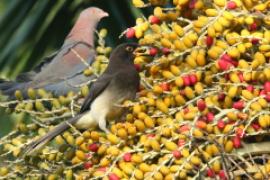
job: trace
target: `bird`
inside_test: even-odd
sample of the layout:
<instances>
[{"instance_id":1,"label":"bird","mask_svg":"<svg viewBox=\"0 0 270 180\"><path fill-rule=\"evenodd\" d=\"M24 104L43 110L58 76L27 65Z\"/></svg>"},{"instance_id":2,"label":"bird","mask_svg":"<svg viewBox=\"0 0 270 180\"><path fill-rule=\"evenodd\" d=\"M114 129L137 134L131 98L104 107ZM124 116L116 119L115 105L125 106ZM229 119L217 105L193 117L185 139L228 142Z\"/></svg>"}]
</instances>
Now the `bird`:
<instances>
[{"instance_id":1,"label":"bird","mask_svg":"<svg viewBox=\"0 0 270 180\"><path fill-rule=\"evenodd\" d=\"M94 61L95 55L94 40L95 34L95 30L100 20L105 17L109 16L109 14L101 9L96 7L89 7L81 12L74 26L66 37L60 50L47 57L31 71L19 74L15 81L8 81L4 79L0 79L0 91L11 99L15 99L14 94L16 90L20 90L25 98L27 97L27 89L31 88L36 89L41 88L53 93L55 96L63 95L71 91L77 92L79 89L79 85L89 81L89 77L84 77L83 71ZM97 77L92 76L93 79Z\"/></svg>"},{"instance_id":2,"label":"bird","mask_svg":"<svg viewBox=\"0 0 270 180\"><path fill-rule=\"evenodd\" d=\"M126 100L134 100L140 85L140 78L139 73L134 65L134 61L135 55L139 45L136 43L124 43L117 46L112 52L110 56L108 65L104 72L97 79L92 85L90 89L89 93L84 100L80 109L79 113L75 116L61 123L54 128L46 134L35 141L31 142L26 148L24 152L25 155L30 155L37 151L55 137L59 135L72 126L81 129L89 129L94 128L97 126L103 131L107 134L111 132L106 127L106 122L114 119L121 116L123 112L123 107L118 105L122 103Z\"/></svg>"}]
</instances>

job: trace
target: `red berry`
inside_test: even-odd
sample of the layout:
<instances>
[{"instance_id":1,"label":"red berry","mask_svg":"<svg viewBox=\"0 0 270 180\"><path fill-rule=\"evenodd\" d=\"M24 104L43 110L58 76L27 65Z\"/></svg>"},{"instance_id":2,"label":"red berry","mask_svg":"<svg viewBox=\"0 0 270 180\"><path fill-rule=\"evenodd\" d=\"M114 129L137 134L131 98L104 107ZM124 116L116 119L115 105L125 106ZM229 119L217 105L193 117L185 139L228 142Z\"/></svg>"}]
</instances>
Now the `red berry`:
<instances>
[{"instance_id":1,"label":"red berry","mask_svg":"<svg viewBox=\"0 0 270 180\"><path fill-rule=\"evenodd\" d=\"M265 98L269 103L270 101L270 94L267 94L265 97Z\"/></svg>"},{"instance_id":2,"label":"red berry","mask_svg":"<svg viewBox=\"0 0 270 180\"><path fill-rule=\"evenodd\" d=\"M259 39L256 38L252 38L251 41L252 44L255 45L259 43Z\"/></svg>"},{"instance_id":3,"label":"red berry","mask_svg":"<svg viewBox=\"0 0 270 180\"><path fill-rule=\"evenodd\" d=\"M212 112L208 112L206 116L207 117L207 121L210 122L212 122L214 119L214 114Z\"/></svg>"},{"instance_id":4,"label":"red berry","mask_svg":"<svg viewBox=\"0 0 270 180\"><path fill-rule=\"evenodd\" d=\"M159 24L161 22L159 18L156 16L150 16L149 19L150 23L153 24Z\"/></svg>"},{"instance_id":5,"label":"red berry","mask_svg":"<svg viewBox=\"0 0 270 180\"><path fill-rule=\"evenodd\" d=\"M178 142L178 146L181 147L185 145L185 140L181 139L179 139Z\"/></svg>"},{"instance_id":6,"label":"red berry","mask_svg":"<svg viewBox=\"0 0 270 180\"><path fill-rule=\"evenodd\" d=\"M237 128L236 130L236 134L239 138L243 138L245 135L245 133L243 129L241 128Z\"/></svg>"},{"instance_id":7,"label":"red berry","mask_svg":"<svg viewBox=\"0 0 270 180\"><path fill-rule=\"evenodd\" d=\"M170 85L168 83L164 82L165 83L161 83L160 86L161 87L163 91L169 91L170 89Z\"/></svg>"},{"instance_id":8,"label":"red berry","mask_svg":"<svg viewBox=\"0 0 270 180\"><path fill-rule=\"evenodd\" d=\"M191 84L192 85L196 84L197 80L197 76L194 74L192 74L188 76Z\"/></svg>"},{"instance_id":9,"label":"red berry","mask_svg":"<svg viewBox=\"0 0 270 180\"><path fill-rule=\"evenodd\" d=\"M248 91L253 92L254 90L254 86L252 85L248 85L246 88Z\"/></svg>"},{"instance_id":10,"label":"red berry","mask_svg":"<svg viewBox=\"0 0 270 180\"><path fill-rule=\"evenodd\" d=\"M128 28L126 32L126 38L128 38L129 39L134 37L135 35L135 29L133 28Z\"/></svg>"},{"instance_id":11,"label":"red berry","mask_svg":"<svg viewBox=\"0 0 270 180\"><path fill-rule=\"evenodd\" d=\"M88 169L92 167L92 163L90 162L85 162L83 165L84 169Z\"/></svg>"},{"instance_id":12,"label":"red berry","mask_svg":"<svg viewBox=\"0 0 270 180\"><path fill-rule=\"evenodd\" d=\"M176 150L175 149L172 153L175 158L178 159L182 157L180 156L182 156L180 151Z\"/></svg>"},{"instance_id":13,"label":"red berry","mask_svg":"<svg viewBox=\"0 0 270 180\"><path fill-rule=\"evenodd\" d=\"M158 53L158 49L153 47L151 49L150 47L149 54L149 55L154 56Z\"/></svg>"},{"instance_id":14,"label":"red berry","mask_svg":"<svg viewBox=\"0 0 270 180\"><path fill-rule=\"evenodd\" d=\"M169 48L164 48L166 47L162 48L162 53L165 55L171 54L169 53L171 52Z\"/></svg>"},{"instance_id":15,"label":"red berry","mask_svg":"<svg viewBox=\"0 0 270 180\"><path fill-rule=\"evenodd\" d=\"M229 9L233 9L237 8L237 4L233 1L229 1L227 4L227 8Z\"/></svg>"},{"instance_id":16,"label":"red berry","mask_svg":"<svg viewBox=\"0 0 270 180\"><path fill-rule=\"evenodd\" d=\"M180 133L182 133L190 130L190 129L189 125L181 125L179 128Z\"/></svg>"},{"instance_id":17,"label":"red berry","mask_svg":"<svg viewBox=\"0 0 270 180\"><path fill-rule=\"evenodd\" d=\"M239 102L234 102L233 104L233 108L240 110L244 108L244 102L242 101L237 101Z\"/></svg>"},{"instance_id":18,"label":"red berry","mask_svg":"<svg viewBox=\"0 0 270 180\"><path fill-rule=\"evenodd\" d=\"M156 137L155 136L155 134L148 134L147 137L152 138Z\"/></svg>"},{"instance_id":19,"label":"red berry","mask_svg":"<svg viewBox=\"0 0 270 180\"><path fill-rule=\"evenodd\" d=\"M204 109L207 107L205 101L201 99L197 101L197 106L200 111L206 110Z\"/></svg>"},{"instance_id":20,"label":"red berry","mask_svg":"<svg viewBox=\"0 0 270 180\"><path fill-rule=\"evenodd\" d=\"M123 157L124 161L126 162L130 162L131 160L131 153L125 153Z\"/></svg>"},{"instance_id":21,"label":"red berry","mask_svg":"<svg viewBox=\"0 0 270 180\"><path fill-rule=\"evenodd\" d=\"M190 86L191 84L189 76L184 76L182 77L184 85L185 86Z\"/></svg>"},{"instance_id":22,"label":"red berry","mask_svg":"<svg viewBox=\"0 0 270 180\"><path fill-rule=\"evenodd\" d=\"M270 92L270 81L268 81L264 83L264 89L266 92Z\"/></svg>"},{"instance_id":23,"label":"red berry","mask_svg":"<svg viewBox=\"0 0 270 180\"><path fill-rule=\"evenodd\" d=\"M260 125L256 122L252 123L251 125L255 131L258 131L260 129Z\"/></svg>"},{"instance_id":24,"label":"red berry","mask_svg":"<svg viewBox=\"0 0 270 180\"><path fill-rule=\"evenodd\" d=\"M88 148L89 150L93 152L97 152L97 151L99 147L97 143L93 143L89 145Z\"/></svg>"},{"instance_id":25,"label":"red berry","mask_svg":"<svg viewBox=\"0 0 270 180\"><path fill-rule=\"evenodd\" d=\"M213 37L212 37L208 35L209 36L206 36L205 42L207 46L208 47L212 46L212 45L214 41Z\"/></svg>"},{"instance_id":26,"label":"red berry","mask_svg":"<svg viewBox=\"0 0 270 180\"><path fill-rule=\"evenodd\" d=\"M254 22L249 26L249 30L254 31L256 30L258 26L257 26L256 22Z\"/></svg>"},{"instance_id":27,"label":"red berry","mask_svg":"<svg viewBox=\"0 0 270 180\"><path fill-rule=\"evenodd\" d=\"M236 136L232 139L233 143L233 146L236 148L240 148L241 146L241 141L240 137Z\"/></svg>"},{"instance_id":28,"label":"red berry","mask_svg":"<svg viewBox=\"0 0 270 180\"><path fill-rule=\"evenodd\" d=\"M141 66L138 64L134 64L134 66L136 70L136 71L140 72L141 70Z\"/></svg>"},{"instance_id":29,"label":"red berry","mask_svg":"<svg viewBox=\"0 0 270 180\"><path fill-rule=\"evenodd\" d=\"M227 180L227 178L224 170L220 170L218 176L219 174L220 180Z\"/></svg>"},{"instance_id":30,"label":"red berry","mask_svg":"<svg viewBox=\"0 0 270 180\"><path fill-rule=\"evenodd\" d=\"M189 112L189 108L187 107L183 109L184 114L187 114Z\"/></svg>"},{"instance_id":31,"label":"red berry","mask_svg":"<svg viewBox=\"0 0 270 180\"><path fill-rule=\"evenodd\" d=\"M208 170L207 168L207 176L213 178L215 177L215 173L214 170L209 168Z\"/></svg>"},{"instance_id":32,"label":"red berry","mask_svg":"<svg viewBox=\"0 0 270 180\"><path fill-rule=\"evenodd\" d=\"M222 119L217 122L217 126L219 129L223 129L226 125L226 124Z\"/></svg>"},{"instance_id":33,"label":"red berry","mask_svg":"<svg viewBox=\"0 0 270 180\"><path fill-rule=\"evenodd\" d=\"M120 180L120 178L114 173L110 173L109 176L109 180Z\"/></svg>"},{"instance_id":34,"label":"red berry","mask_svg":"<svg viewBox=\"0 0 270 180\"><path fill-rule=\"evenodd\" d=\"M225 71L226 70L227 70L232 66L231 63L230 63L227 61L223 59L219 59L218 61L218 65L220 69Z\"/></svg>"},{"instance_id":35,"label":"red berry","mask_svg":"<svg viewBox=\"0 0 270 180\"><path fill-rule=\"evenodd\" d=\"M97 169L97 171L106 172L107 167L101 167Z\"/></svg>"},{"instance_id":36,"label":"red berry","mask_svg":"<svg viewBox=\"0 0 270 180\"><path fill-rule=\"evenodd\" d=\"M219 95L218 93L218 99L219 101L223 101L225 99L226 95L224 93L220 93Z\"/></svg>"},{"instance_id":37,"label":"red berry","mask_svg":"<svg viewBox=\"0 0 270 180\"><path fill-rule=\"evenodd\" d=\"M189 4L189 8L192 9L196 8L195 7L195 3L196 5L197 0L190 0Z\"/></svg>"},{"instance_id":38,"label":"red berry","mask_svg":"<svg viewBox=\"0 0 270 180\"><path fill-rule=\"evenodd\" d=\"M229 62L233 61L233 59L227 54L223 54L221 57L221 59L226 61Z\"/></svg>"},{"instance_id":39,"label":"red berry","mask_svg":"<svg viewBox=\"0 0 270 180\"><path fill-rule=\"evenodd\" d=\"M240 82L244 82L244 80L243 73L241 72L239 72L238 75Z\"/></svg>"}]
</instances>

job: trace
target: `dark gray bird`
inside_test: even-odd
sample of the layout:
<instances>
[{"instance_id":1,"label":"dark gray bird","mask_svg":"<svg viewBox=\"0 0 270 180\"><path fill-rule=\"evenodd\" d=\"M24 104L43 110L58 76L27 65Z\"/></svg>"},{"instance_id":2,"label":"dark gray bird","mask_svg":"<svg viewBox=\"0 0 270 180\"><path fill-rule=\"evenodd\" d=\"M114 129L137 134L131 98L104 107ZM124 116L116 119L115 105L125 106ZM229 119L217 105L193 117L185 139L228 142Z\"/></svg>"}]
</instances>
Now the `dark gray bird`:
<instances>
[{"instance_id":1,"label":"dark gray bird","mask_svg":"<svg viewBox=\"0 0 270 180\"><path fill-rule=\"evenodd\" d=\"M39 88L43 88L46 90L51 92L56 95L61 95L65 94L70 91L77 91L80 89L78 85L89 81L89 77L85 77L82 72L87 68L87 64L90 65L94 60L95 55L94 42L94 35L96 27L100 20L109 14L100 9L95 7L90 7L81 12L75 24L69 34L66 38L60 50L47 58L36 67L32 71L20 74L16 79L16 81L12 81L0 80L0 89L3 94L8 95L12 100L14 97L14 92L19 89L25 97L29 87L36 89ZM85 62L82 61L83 58Z\"/></svg>"},{"instance_id":2,"label":"dark gray bird","mask_svg":"<svg viewBox=\"0 0 270 180\"><path fill-rule=\"evenodd\" d=\"M89 95L86 98L82 106L79 114L69 120L65 121L58 125L51 131L39 139L31 143L26 149L25 153L30 154L34 152L51 140L56 136L60 134L64 131L70 128L70 124L80 129L87 129L92 128L98 125L100 129L108 133L110 132L106 127L106 120L110 120L120 116L123 109L116 105L121 104L125 100L129 99L130 100L134 99L140 84L140 78L138 73L134 65L134 53L138 45L134 43L126 43L118 46L114 49L110 57L109 63L107 68L101 76L91 86Z\"/></svg>"}]
</instances>

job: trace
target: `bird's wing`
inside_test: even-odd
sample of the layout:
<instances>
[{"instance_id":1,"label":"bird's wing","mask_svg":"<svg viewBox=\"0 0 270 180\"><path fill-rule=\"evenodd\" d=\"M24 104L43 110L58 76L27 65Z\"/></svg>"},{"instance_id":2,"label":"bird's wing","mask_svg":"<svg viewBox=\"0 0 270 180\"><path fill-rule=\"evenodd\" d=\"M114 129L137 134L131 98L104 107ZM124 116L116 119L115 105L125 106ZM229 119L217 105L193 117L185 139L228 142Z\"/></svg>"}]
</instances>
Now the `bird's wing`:
<instances>
[{"instance_id":1,"label":"bird's wing","mask_svg":"<svg viewBox=\"0 0 270 180\"><path fill-rule=\"evenodd\" d=\"M57 51L55 52L50 55L46 57L36 66L34 68L32 71L22 73L17 76L16 79L17 82L25 82L32 81L34 76L38 73L52 61L59 51Z\"/></svg>"},{"instance_id":2,"label":"bird's wing","mask_svg":"<svg viewBox=\"0 0 270 180\"><path fill-rule=\"evenodd\" d=\"M54 84L55 82L64 81L77 75L78 74L83 72L94 60L95 54L95 50L84 43L80 42L81 43L73 43L62 48L56 56L52 59L50 63L40 68L40 72L34 77L33 84L34 87L39 86L45 86L49 84Z\"/></svg>"},{"instance_id":3,"label":"bird's wing","mask_svg":"<svg viewBox=\"0 0 270 180\"><path fill-rule=\"evenodd\" d=\"M112 75L102 74L98 79L97 81L93 83L90 89L90 91L88 95L84 101L82 107L81 105L80 113L82 113L88 110L90 110L90 106L93 101L94 101L96 97L100 95L107 87L109 85L112 78Z\"/></svg>"}]
</instances>

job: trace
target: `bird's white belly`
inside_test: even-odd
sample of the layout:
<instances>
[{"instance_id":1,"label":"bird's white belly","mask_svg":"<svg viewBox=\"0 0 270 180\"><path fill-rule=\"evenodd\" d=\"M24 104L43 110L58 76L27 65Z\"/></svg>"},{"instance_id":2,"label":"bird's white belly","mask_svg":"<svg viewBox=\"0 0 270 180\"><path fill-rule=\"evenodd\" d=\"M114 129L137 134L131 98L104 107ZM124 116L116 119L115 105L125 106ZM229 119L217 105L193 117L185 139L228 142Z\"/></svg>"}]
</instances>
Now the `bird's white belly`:
<instances>
[{"instance_id":1,"label":"bird's white belly","mask_svg":"<svg viewBox=\"0 0 270 180\"><path fill-rule=\"evenodd\" d=\"M91 110L87 112L77 121L76 126L77 127L80 129L85 129L92 128L96 126L100 120L105 119L107 114L112 107L114 102L113 101L114 97L110 91L106 90L93 101L91 105Z\"/></svg>"}]
</instances>

